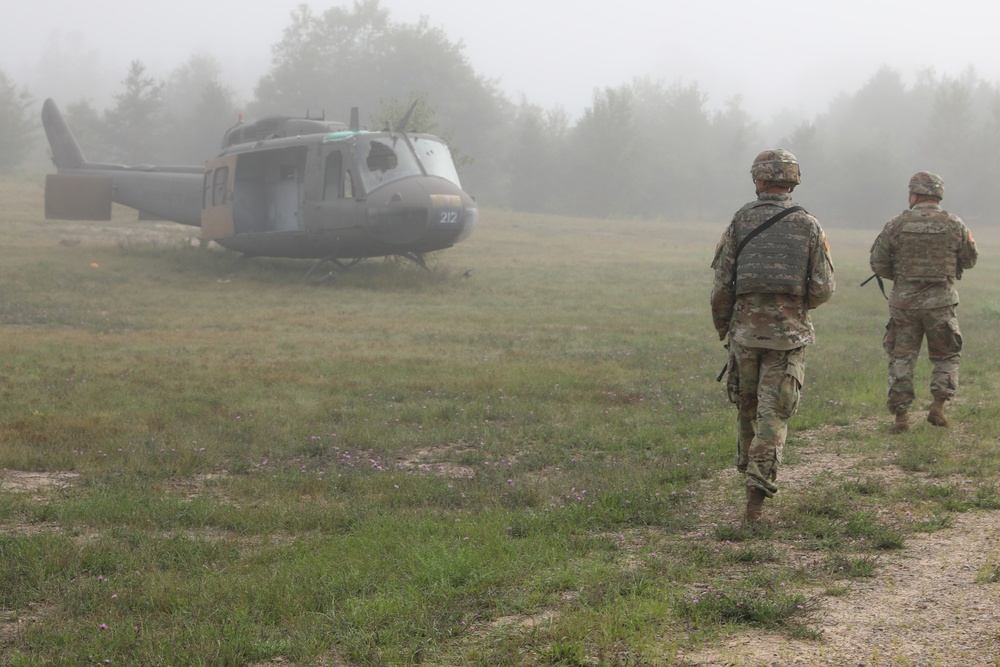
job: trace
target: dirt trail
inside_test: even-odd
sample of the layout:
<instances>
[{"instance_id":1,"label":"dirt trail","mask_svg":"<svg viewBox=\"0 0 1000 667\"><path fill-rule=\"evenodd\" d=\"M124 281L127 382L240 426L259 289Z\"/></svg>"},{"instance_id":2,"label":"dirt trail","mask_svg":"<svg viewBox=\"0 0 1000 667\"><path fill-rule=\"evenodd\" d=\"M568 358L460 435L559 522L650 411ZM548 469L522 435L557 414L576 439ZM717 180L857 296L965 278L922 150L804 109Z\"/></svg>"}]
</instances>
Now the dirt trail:
<instances>
[{"instance_id":1,"label":"dirt trail","mask_svg":"<svg viewBox=\"0 0 1000 667\"><path fill-rule=\"evenodd\" d=\"M929 534L919 533L908 535L905 549L881 556L877 576L869 580L855 580L849 593L840 597L822 596L809 625L823 633L819 640L795 640L783 635L753 629L726 637L718 645L678 656L687 665L784 667L794 665L1000 667L1000 583L976 582L981 569L988 564L995 568L1000 560L1000 511L978 511L952 515L953 526ZM783 469L783 483L789 495L813 483L818 474L849 474L856 469L861 476L881 475L892 479L907 475L889 462L874 469L849 456L841 456L808 444L800 450L800 461ZM799 435L807 442L819 440L816 434Z\"/></svg>"}]
</instances>

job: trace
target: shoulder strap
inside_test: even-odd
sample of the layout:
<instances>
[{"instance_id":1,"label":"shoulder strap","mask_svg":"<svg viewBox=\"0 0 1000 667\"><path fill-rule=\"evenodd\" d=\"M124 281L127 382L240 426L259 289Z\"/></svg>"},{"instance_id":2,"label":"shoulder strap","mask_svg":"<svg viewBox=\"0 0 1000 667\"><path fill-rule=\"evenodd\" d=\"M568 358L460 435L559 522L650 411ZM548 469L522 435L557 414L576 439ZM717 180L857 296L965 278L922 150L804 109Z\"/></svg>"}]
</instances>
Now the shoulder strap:
<instances>
[{"instance_id":1,"label":"shoulder strap","mask_svg":"<svg viewBox=\"0 0 1000 667\"><path fill-rule=\"evenodd\" d=\"M738 246L734 257L738 259L741 252L748 242L758 235L783 218L792 213L806 210L801 206L796 205L782 210L755 228L742 240Z\"/></svg>"},{"instance_id":2,"label":"shoulder strap","mask_svg":"<svg viewBox=\"0 0 1000 667\"><path fill-rule=\"evenodd\" d=\"M876 274L872 274L872 275L862 282L860 285L862 287L864 286L873 279L876 279L881 292L887 301L888 297L885 291L884 282L882 278Z\"/></svg>"}]
</instances>

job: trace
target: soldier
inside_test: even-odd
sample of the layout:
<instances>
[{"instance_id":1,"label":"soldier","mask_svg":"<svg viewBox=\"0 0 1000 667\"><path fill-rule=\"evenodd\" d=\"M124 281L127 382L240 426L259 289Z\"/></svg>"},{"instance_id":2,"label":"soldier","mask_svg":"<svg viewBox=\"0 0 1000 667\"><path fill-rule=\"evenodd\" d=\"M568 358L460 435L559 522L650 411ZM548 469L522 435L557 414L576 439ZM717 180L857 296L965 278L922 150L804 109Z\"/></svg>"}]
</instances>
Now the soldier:
<instances>
[{"instance_id":1,"label":"soldier","mask_svg":"<svg viewBox=\"0 0 1000 667\"><path fill-rule=\"evenodd\" d=\"M776 481L787 431L787 421L796 411L804 375L806 346L814 342L815 334L808 311L830 300L835 290L834 270L826 237L817 219L792 202L791 193L800 182L800 170L796 157L786 150L767 150L756 156L750 171L758 198L739 209L719 242L712 265L715 272L711 300L713 322L721 340L728 339L729 359L727 387L730 400L738 405L738 435L737 468L744 476L747 500L745 520L758 522L762 517L764 500L778 492Z\"/></svg>"},{"instance_id":2,"label":"soldier","mask_svg":"<svg viewBox=\"0 0 1000 667\"><path fill-rule=\"evenodd\" d=\"M927 338L928 354L933 366L930 384L933 401L926 420L936 426L948 426L948 420L944 413L945 403L954 396L958 386L958 370L963 342L956 314L959 298L954 282L962 277L962 272L975 266L978 254L973 237L960 218L943 210L940 206L944 191L943 181L938 175L928 172L917 172L911 179L909 185L909 208L888 222L877 237L870 251L870 266L877 276L894 281L889 301L890 315L882 345L889 357L887 407L896 417L890 431L900 433L909 430L908 411L914 399L913 376L923 337Z\"/></svg>"}]
</instances>

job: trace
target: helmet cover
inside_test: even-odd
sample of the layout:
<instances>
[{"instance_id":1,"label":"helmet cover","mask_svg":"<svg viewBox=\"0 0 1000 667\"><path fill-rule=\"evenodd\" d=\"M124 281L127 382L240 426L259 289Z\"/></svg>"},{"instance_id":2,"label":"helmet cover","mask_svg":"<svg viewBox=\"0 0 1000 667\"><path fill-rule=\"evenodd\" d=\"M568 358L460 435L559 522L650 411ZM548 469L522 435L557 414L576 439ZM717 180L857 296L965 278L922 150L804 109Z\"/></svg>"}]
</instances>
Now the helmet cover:
<instances>
[{"instance_id":1,"label":"helmet cover","mask_svg":"<svg viewBox=\"0 0 1000 667\"><path fill-rule=\"evenodd\" d=\"M789 151L782 149L770 149L762 152L756 157L751 167L751 177L755 181L787 183L798 185L801 181L800 168L796 157Z\"/></svg>"},{"instance_id":2,"label":"helmet cover","mask_svg":"<svg viewBox=\"0 0 1000 667\"><path fill-rule=\"evenodd\" d=\"M914 194L923 195L935 197L939 199L943 198L944 190L943 179L936 174L930 172L922 171L912 175L909 184L909 193Z\"/></svg>"}]
</instances>

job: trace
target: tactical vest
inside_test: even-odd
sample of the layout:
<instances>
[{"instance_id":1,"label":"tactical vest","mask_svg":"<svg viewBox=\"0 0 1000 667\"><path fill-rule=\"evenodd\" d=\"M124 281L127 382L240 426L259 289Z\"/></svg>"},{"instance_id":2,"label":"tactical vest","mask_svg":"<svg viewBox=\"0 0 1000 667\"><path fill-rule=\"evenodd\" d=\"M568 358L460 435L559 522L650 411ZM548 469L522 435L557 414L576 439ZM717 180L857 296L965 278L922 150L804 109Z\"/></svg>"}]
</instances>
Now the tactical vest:
<instances>
[{"instance_id":1,"label":"tactical vest","mask_svg":"<svg viewBox=\"0 0 1000 667\"><path fill-rule=\"evenodd\" d=\"M951 221L947 212L935 209L910 209L900 215L899 235L896 250L894 254L894 275L908 280L923 282L943 282L957 276L957 248L953 247L952 241L953 237Z\"/></svg>"},{"instance_id":2,"label":"tactical vest","mask_svg":"<svg viewBox=\"0 0 1000 667\"><path fill-rule=\"evenodd\" d=\"M736 276L736 293L781 293L805 297L809 258L809 230L793 220L797 215L792 215L777 222L747 243L737 259ZM742 230L738 228L739 236L743 238L751 229Z\"/></svg>"}]
</instances>

